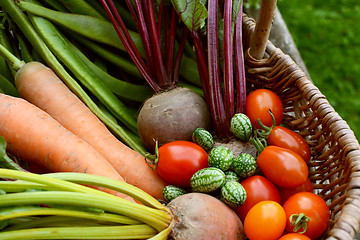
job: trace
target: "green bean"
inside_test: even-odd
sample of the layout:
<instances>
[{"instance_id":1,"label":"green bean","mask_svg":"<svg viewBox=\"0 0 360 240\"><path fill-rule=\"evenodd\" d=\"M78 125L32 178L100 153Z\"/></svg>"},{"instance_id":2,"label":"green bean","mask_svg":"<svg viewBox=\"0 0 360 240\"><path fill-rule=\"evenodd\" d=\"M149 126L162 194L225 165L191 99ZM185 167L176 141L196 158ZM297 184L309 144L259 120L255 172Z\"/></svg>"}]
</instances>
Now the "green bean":
<instances>
[{"instance_id":1,"label":"green bean","mask_svg":"<svg viewBox=\"0 0 360 240\"><path fill-rule=\"evenodd\" d=\"M72 50L64 36L60 33L50 21L44 18L32 15L29 16L29 17L35 28L51 50L70 70L81 82L84 86L96 96L110 111L114 115L131 130L135 133L137 133L137 128L136 119L132 117L126 106L102 83L99 80Z\"/></svg>"},{"instance_id":2,"label":"green bean","mask_svg":"<svg viewBox=\"0 0 360 240\"><path fill-rule=\"evenodd\" d=\"M7 78L0 74L0 88L1 92L9 95L18 97L19 95L19 94L16 88L13 83L8 80Z\"/></svg>"},{"instance_id":3,"label":"green bean","mask_svg":"<svg viewBox=\"0 0 360 240\"><path fill-rule=\"evenodd\" d=\"M60 2L52 0L41 0L50 6L54 9L56 9L58 11L67 12L67 8L60 3Z\"/></svg>"},{"instance_id":4,"label":"green bean","mask_svg":"<svg viewBox=\"0 0 360 240\"><path fill-rule=\"evenodd\" d=\"M110 49L104 47L99 45L99 44L88 39L78 34L75 34L75 39L81 43L81 45L85 46L90 50L97 54L116 66L120 67L123 71L128 73L135 77L140 78L142 78L142 76L137 68L132 61L129 60L123 57Z\"/></svg>"},{"instance_id":5,"label":"green bean","mask_svg":"<svg viewBox=\"0 0 360 240\"><path fill-rule=\"evenodd\" d=\"M126 51L112 24L109 21L86 15L75 14L71 13L66 13L52 10L27 1L19 1L18 6L29 13L46 18L57 24L70 30L78 33L86 37L95 41L103 43L122 50ZM136 33L130 31L131 37L139 51L139 52L144 53L143 47L140 36Z\"/></svg>"},{"instance_id":6,"label":"green bean","mask_svg":"<svg viewBox=\"0 0 360 240\"><path fill-rule=\"evenodd\" d=\"M81 51L72 44L68 43L69 45L75 53L88 68L94 73L97 78L102 80L105 85L115 94L121 97L131 100L139 102L143 102L153 94L153 92L148 86L142 85L133 84L128 82L122 81L114 77L105 72L88 59Z\"/></svg>"},{"instance_id":7,"label":"green bean","mask_svg":"<svg viewBox=\"0 0 360 240\"><path fill-rule=\"evenodd\" d=\"M34 59L31 52L26 43L22 35L18 33L15 36L19 44L20 51L21 55L21 59L25 62L29 62L34 61Z\"/></svg>"},{"instance_id":8,"label":"green bean","mask_svg":"<svg viewBox=\"0 0 360 240\"><path fill-rule=\"evenodd\" d=\"M5 59L0 57L0 74L2 74L5 78L12 81L15 74L15 72L12 68L8 66L8 64ZM12 51L10 42L4 26L1 27L1 23L0 25L0 44L1 44L7 49L11 51ZM3 20L5 19L4 17Z\"/></svg>"},{"instance_id":9,"label":"green bean","mask_svg":"<svg viewBox=\"0 0 360 240\"><path fill-rule=\"evenodd\" d=\"M10 231L0 232L0 238L3 240L17 240L50 239L147 239L155 235L157 231L149 226L144 224L139 225L111 226L106 226L76 227L74 230L74 227L63 227L43 228L27 229Z\"/></svg>"},{"instance_id":10,"label":"green bean","mask_svg":"<svg viewBox=\"0 0 360 240\"><path fill-rule=\"evenodd\" d=\"M83 15L87 15L95 17L102 19L105 19L105 17L98 12L93 6L86 1L84 0L56 0L59 2L67 8L70 12Z\"/></svg>"},{"instance_id":11,"label":"green bean","mask_svg":"<svg viewBox=\"0 0 360 240\"><path fill-rule=\"evenodd\" d=\"M143 155L147 152L144 146L139 144L139 138L134 139L132 134L129 134L127 130L115 123L104 114L94 102L81 87L77 81L71 76L59 62L53 54L49 49L33 27L30 22L26 15L20 10L12 0L1 0L0 4L3 9L19 27L26 37L31 43L34 49L40 54L42 58L77 96L98 116L100 120L104 122L115 134L133 149Z\"/></svg>"}]
</instances>

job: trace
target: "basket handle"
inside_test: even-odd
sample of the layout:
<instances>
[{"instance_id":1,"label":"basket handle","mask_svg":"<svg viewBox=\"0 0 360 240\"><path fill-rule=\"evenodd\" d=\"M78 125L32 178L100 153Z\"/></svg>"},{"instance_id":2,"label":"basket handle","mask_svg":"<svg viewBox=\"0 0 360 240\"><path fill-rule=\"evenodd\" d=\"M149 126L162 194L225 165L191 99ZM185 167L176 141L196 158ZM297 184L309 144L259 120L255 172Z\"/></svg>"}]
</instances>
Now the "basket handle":
<instances>
[{"instance_id":1,"label":"basket handle","mask_svg":"<svg viewBox=\"0 0 360 240\"><path fill-rule=\"evenodd\" d=\"M250 39L250 45L249 54L254 58L259 60L263 58L264 56L270 33L271 27L275 14L276 7L277 3L277 0L262 0L259 12L254 31Z\"/></svg>"}]
</instances>

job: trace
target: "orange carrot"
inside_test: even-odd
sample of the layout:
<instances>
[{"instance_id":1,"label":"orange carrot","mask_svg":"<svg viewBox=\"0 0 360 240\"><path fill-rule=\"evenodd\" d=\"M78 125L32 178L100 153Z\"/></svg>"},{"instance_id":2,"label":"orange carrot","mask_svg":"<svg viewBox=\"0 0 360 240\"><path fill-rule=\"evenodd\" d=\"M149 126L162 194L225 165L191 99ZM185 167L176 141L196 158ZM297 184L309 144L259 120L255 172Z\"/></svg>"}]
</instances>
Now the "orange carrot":
<instances>
[{"instance_id":1,"label":"orange carrot","mask_svg":"<svg viewBox=\"0 0 360 240\"><path fill-rule=\"evenodd\" d=\"M158 176L156 172L149 167L143 156L130 148L117 139L107 128L91 111L75 94L73 94L51 69L37 62L31 62L20 68L15 77L15 82L19 92L20 96L47 112L58 121L66 128L76 135L80 137L96 149L100 154L104 156L125 180L127 182L143 190L158 199L162 199L162 190L167 184Z\"/></svg>"},{"instance_id":2,"label":"orange carrot","mask_svg":"<svg viewBox=\"0 0 360 240\"><path fill-rule=\"evenodd\" d=\"M81 138L75 135L65 128L48 114L34 105L23 99L2 94L0 94L0 135L4 137L7 142L7 150L24 161L37 164L44 167L52 172L82 172L92 174L105 176L122 181L124 180L105 158ZM130 200L133 199L123 194L119 193L117 195ZM106 192L115 193L110 190Z\"/></svg>"}]
</instances>

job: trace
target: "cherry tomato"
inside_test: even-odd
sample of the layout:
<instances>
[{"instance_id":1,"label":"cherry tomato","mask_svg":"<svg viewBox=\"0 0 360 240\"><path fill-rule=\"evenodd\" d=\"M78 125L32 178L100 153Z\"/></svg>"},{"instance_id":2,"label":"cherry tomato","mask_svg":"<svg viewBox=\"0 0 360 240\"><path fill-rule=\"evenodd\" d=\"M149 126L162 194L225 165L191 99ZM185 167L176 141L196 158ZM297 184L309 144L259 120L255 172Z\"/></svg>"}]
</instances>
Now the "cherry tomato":
<instances>
[{"instance_id":1,"label":"cherry tomato","mask_svg":"<svg viewBox=\"0 0 360 240\"><path fill-rule=\"evenodd\" d=\"M262 201L253 206L248 213L245 219L244 224L244 230L247 237L252 240L278 240L282 235L285 229L286 223L286 215L284 210L282 206L278 203L274 201Z\"/></svg>"},{"instance_id":2,"label":"cherry tomato","mask_svg":"<svg viewBox=\"0 0 360 240\"><path fill-rule=\"evenodd\" d=\"M249 210L256 204L262 201L271 200L280 203L280 195L278 190L274 184L270 180L263 176L258 175L254 175L243 180L241 184L244 188L247 194L247 198L245 202L242 206L234 208L234 210L241 220L243 223Z\"/></svg>"},{"instance_id":3,"label":"cherry tomato","mask_svg":"<svg viewBox=\"0 0 360 240\"><path fill-rule=\"evenodd\" d=\"M289 233L284 235L278 240L311 240L310 238L303 234L295 233Z\"/></svg>"},{"instance_id":4,"label":"cherry tomato","mask_svg":"<svg viewBox=\"0 0 360 240\"><path fill-rule=\"evenodd\" d=\"M311 157L310 147L303 137L299 134L285 127L281 126L275 126L271 131L267 139L268 146L269 145L274 145L285 148L289 149L297 153L303 158L306 163L308 163Z\"/></svg>"},{"instance_id":5,"label":"cherry tomato","mask_svg":"<svg viewBox=\"0 0 360 240\"><path fill-rule=\"evenodd\" d=\"M286 213L286 218L288 219L294 214L298 214L302 213L309 218L306 230L303 234L307 236L312 239L316 239L322 235L326 230L328 226L330 217L330 213L329 208L325 201L319 196L313 193L307 192L300 192L292 196L284 203L283 207ZM287 220L286 227L286 232L294 232L294 226L291 226L289 220ZM296 232L300 232L305 229L302 227Z\"/></svg>"},{"instance_id":6,"label":"cherry tomato","mask_svg":"<svg viewBox=\"0 0 360 240\"><path fill-rule=\"evenodd\" d=\"M276 121L276 125L278 125L282 122L283 114L283 105L279 96L272 91L267 89L257 89L249 94L246 99L246 114L254 125L258 128L260 127L257 121L258 118L265 126L272 127L272 118L268 111L271 110L274 116Z\"/></svg>"},{"instance_id":7,"label":"cherry tomato","mask_svg":"<svg viewBox=\"0 0 360 240\"><path fill-rule=\"evenodd\" d=\"M308 167L304 160L296 153L290 150L276 146L268 146L257 156L257 162L259 167L266 177L276 185L283 187L292 188L298 187L303 184L307 180L309 173Z\"/></svg>"},{"instance_id":8,"label":"cherry tomato","mask_svg":"<svg viewBox=\"0 0 360 240\"><path fill-rule=\"evenodd\" d=\"M203 168L208 167L208 155L206 151L198 145L192 142L188 141L175 141L162 145L158 150L158 160L155 168L160 177L170 184L182 187L190 187L190 180L193 174L199 170Z\"/></svg>"},{"instance_id":9,"label":"cherry tomato","mask_svg":"<svg viewBox=\"0 0 360 240\"><path fill-rule=\"evenodd\" d=\"M305 183L295 188L288 188L278 187L278 190L280 194L281 200L281 204L284 204L287 199L296 193L301 192L313 192L313 186L309 178L305 181Z\"/></svg>"}]
</instances>

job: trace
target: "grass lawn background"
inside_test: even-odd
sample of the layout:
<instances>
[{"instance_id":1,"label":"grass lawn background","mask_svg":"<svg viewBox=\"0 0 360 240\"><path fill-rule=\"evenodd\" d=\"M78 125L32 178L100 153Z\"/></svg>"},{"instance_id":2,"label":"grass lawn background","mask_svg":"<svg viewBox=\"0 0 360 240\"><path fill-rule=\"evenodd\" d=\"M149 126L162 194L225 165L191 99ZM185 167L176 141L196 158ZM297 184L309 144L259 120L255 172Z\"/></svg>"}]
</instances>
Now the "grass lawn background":
<instances>
[{"instance_id":1,"label":"grass lawn background","mask_svg":"<svg viewBox=\"0 0 360 240\"><path fill-rule=\"evenodd\" d=\"M345 121L348 123L358 139L360 139L360 0L329 0L325 1L313 0L278 0L278 7L298 48L308 70L312 80L319 89L327 98L330 103Z\"/></svg>"}]
</instances>

